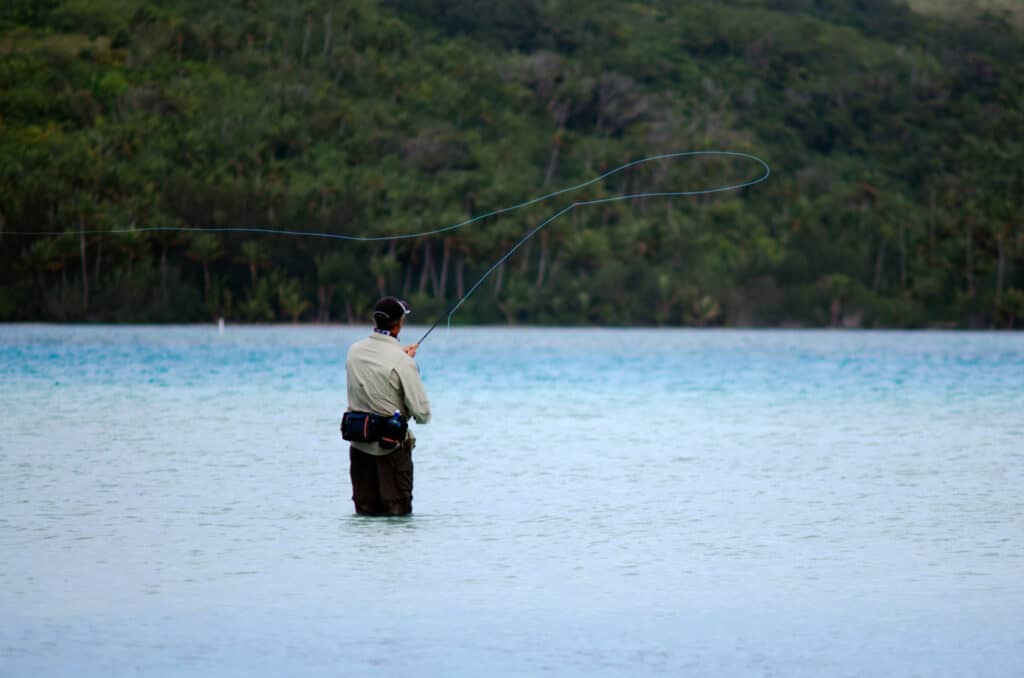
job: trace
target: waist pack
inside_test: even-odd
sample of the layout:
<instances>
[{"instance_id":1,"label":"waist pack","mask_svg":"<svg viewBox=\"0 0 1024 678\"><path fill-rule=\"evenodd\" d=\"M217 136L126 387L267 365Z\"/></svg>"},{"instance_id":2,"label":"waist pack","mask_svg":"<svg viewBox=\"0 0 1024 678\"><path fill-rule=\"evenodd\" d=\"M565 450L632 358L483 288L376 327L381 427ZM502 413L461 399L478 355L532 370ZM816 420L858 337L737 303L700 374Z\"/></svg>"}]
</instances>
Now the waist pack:
<instances>
[{"instance_id":1,"label":"waist pack","mask_svg":"<svg viewBox=\"0 0 1024 678\"><path fill-rule=\"evenodd\" d=\"M408 421L397 411L390 417L370 413L349 411L344 413L340 428L343 439L352 442L376 442L384 449L393 449L404 442L408 428Z\"/></svg>"}]
</instances>

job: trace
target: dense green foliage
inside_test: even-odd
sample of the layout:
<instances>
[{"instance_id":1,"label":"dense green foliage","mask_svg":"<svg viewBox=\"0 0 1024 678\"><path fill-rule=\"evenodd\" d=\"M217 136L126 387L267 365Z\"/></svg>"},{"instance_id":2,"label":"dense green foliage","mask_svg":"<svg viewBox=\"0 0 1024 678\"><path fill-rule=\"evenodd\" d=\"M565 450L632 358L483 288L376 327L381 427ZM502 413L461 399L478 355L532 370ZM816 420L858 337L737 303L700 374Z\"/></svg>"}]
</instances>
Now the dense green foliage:
<instances>
[{"instance_id":1,"label":"dense green foliage","mask_svg":"<svg viewBox=\"0 0 1024 678\"><path fill-rule=\"evenodd\" d=\"M747 191L697 199L647 200L577 209L526 245L461 310L456 322L737 325L1019 326L1024 318L1024 76L1021 35L1009 17L990 12L976 16L920 15L896 0L734 0L626 2L607 0L327 0L202 2L123 0L7 0L0 16L0 320L136 321L273 320L365 321L374 298L385 292L409 297L420 323L434 319L526 230L575 199L639 190L686 190L751 178L759 168L737 162L698 160L658 163L621 175L583 193L442 236L397 242L363 243L243 233L89 233L104 229L160 226L248 227L379 235L438 227L588 178L632 159L671 151L725 149L756 153L774 166L771 180Z\"/></svg>"}]
</instances>

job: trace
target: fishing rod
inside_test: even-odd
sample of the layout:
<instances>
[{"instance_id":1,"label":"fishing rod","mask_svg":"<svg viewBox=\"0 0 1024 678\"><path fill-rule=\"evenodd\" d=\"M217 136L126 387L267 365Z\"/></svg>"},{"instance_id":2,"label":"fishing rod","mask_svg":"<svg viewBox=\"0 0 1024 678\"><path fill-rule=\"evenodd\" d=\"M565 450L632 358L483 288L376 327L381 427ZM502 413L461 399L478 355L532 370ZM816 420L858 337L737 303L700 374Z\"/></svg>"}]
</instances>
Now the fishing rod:
<instances>
[{"instance_id":1,"label":"fishing rod","mask_svg":"<svg viewBox=\"0 0 1024 678\"><path fill-rule=\"evenodd\" d=\"M452 316L486 279L522 246L544 228L567 213L578 207L635 199L662 197L678 197L702 195L737 190L755 185L768 179L771 171L768 163L754 155L740 152L724 151L688 151L654 156L627 163L586 182L526 201L520 204L486 213L465 222L421 234L426 235L453 230L490 216L518 209L583 188L631 167L653 161L690 156L730 156L753 160L763 168L763 173L754 179L741 183L701 190L662 192L642 192L574 202L556 213L529 231L521 238L501 257L442 315L431 325L415 346L420 345L446 317L450 327Z\"/></svg>"}]
</instances>

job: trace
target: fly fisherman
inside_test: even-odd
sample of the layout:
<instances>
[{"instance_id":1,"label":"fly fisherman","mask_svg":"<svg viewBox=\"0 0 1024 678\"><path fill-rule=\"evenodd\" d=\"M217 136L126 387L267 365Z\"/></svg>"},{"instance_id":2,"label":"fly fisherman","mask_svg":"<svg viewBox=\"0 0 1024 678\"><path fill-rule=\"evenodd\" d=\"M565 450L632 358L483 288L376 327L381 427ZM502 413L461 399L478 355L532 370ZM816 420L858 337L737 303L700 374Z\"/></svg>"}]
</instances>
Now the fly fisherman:
<instances>
[{"instance_id":1,"label":"fly fisherman","mask_svg":"<svg viewBox=\"0 0 1024 678\"><path fill-rule=\"evenodd\" d=\"M346 359L348 409L342 421L342 437L350 442L350 472L356 513L363 515L406 515L412 512L413 469L412 452L416 441L408 426L409 416L422 425L430 419L430 407L414 357L419 344L401 347L397 339L405 318L412 311L403 300L389 296L378 300L373 313L375 327L370 336L352 345Z\"/></svg>"}]
</instances>

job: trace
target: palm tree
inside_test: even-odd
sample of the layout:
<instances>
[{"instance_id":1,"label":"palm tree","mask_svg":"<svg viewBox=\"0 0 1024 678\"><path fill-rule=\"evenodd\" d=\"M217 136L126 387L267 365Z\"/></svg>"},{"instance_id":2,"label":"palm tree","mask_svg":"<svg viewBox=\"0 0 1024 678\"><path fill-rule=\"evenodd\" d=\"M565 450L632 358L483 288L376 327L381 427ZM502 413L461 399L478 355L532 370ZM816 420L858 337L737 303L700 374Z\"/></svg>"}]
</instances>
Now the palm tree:
<instances>
[{"instance_id":1,"label":"palm tree","mask_svg":"<svg viewBox=\"0 0 1024 678\"><path fill-rule=\"evenodd\" d=\"M160 247L159 267L161 296L163 303L167 304L168 296L168 279L169 275L168 260L168 253L171 248L182 243L184 239L181 231L157 231L149 233L149 237ZM155 226L176 226L174 222L157 216L151 223Z\"/></svg>"},{"instance_id":2,"label":"palm tree","mask_svg":"<svg viewBox=\"0 0 1024 678\"><path fill-rule=\"evenodd\" d=\"M241 247L241 253L235 260L239 263L246 263L249 269L251 281L251 287L255 289L257 282L257 277L259 269L269 267L270 259L270 251L263 243L252 240L248 240L243 243Z\"/></svg>"},{"instance_id":3,"label":"palm tree","mask_svg":"<svg viewBox=\"0 0 1024 678\"><path fill-rule=\"evenodd\" d=\"M189 258L200 263L202 267L204 276L204 300L209 304L211 282L210 271L210 264L219 259L223 256L221 240L216 234L212 233L199 232L192 235L191 242L188 249Z\"/></svg>"},{"instance_id":4,"label":"palm tree","mask_svg":"<svg viewBox=\"0 0 1024 678\"><path fill-rule=\"evenodd\" d=\"M46 238L35 241L26 251L23 255L24 260L32 270L40 273L38 285L46 292L48 273L60 271L61 275L61 283L59 299L59 313L61 320L66 319L67 271L67 262L74 256L77 245L75 233L66 232L59 236Z\"/></svg>"},{"instance_id":5,"label":"palm tree","mask_svg":"<svg viewBox=\"0 0 1024 678\"><path fill-rule=\"evenodd\" d=\"M318 255L315 260L317 274L319 307L318 318L320 322L328 322L330 318L330 304L339 283L343 282L349 269L348 263L340 253L334 252L326 255Z\"/></svg>"},{"instance_id":6,"label":"palm tree","mask_svg":"<svg viewBox=\"0 0 1024 678\"><path fill-rule=\"evenodd\" d=\"M310 302L302 295L302 290L300 284L294 279L289 279L280 283L277 288L279 305L282 311L290 316L293 323L297 323L300 315L310 308Z\"/></svg>"}]
</instances>

